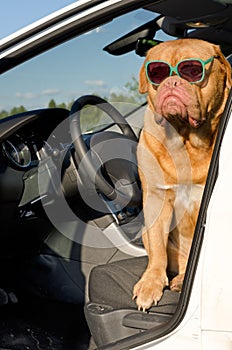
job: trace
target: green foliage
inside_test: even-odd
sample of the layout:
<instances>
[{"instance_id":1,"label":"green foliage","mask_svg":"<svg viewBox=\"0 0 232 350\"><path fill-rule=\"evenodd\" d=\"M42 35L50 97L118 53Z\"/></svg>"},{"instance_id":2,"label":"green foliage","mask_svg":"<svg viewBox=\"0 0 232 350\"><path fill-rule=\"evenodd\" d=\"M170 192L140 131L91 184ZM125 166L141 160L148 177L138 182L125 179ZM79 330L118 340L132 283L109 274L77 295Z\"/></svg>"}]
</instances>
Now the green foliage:
<instances>
[{"instance_id":1,"label":"green foliage","mask_svg":"<svg viewBox=\"0 0 232 350\"><path fill-rule=\"evenodd\" d=\"M17 114L25 112L26 110L24 106L20 106L18 107L14 107L8 112L4 110L3 109L0 113L0 119L4 118L8 116Z\"/></svg>"},{"instance_id":2,"label":"green foliage","mask_svg":"<svg viewBox=\"0 0 232 350\"><path fill-rule=\"evenodd\" d=\"M54 99L51 99L49 103L48 104L48 108L56 108L56 103Z\"/></svg>"},{"instance_id":3,"label":"green foliage","mask_svg":"<svg viewBox=\"0 0 232 350\"><path fill-rule=\"evenodd\" d=\"M135 76L132 76L132 80L131 81L126 83L125 86L125 87L128 91L131 97L134 101L134 103L140 104L144 103L146 99L145 96L139 93L139 83Z\"/></svg>"},{"instance_id":4,"label":"green foliage","mask_svg":"<svg viewBox=\"0 0 232 350\"><path fill-rule=\"evenodd\" d=\"M126 114L128 112L133 109L134 106L145 102L145 96L139 94L138 81L133 75L131 81L125 84L125 91L118 93L112 92L109 97L103 97L107 100L113 104L115 104L122 114ZM103 112L98 108L93 106L89 107L89 106L82 110L81 115L81 120L82 128L83 132L99 128L111 122L110 118ZM23 105L19 107L14 107L8 112L4 110L0 111L0 119L8 116L17 114L27 111ZM54 99L51 99L48 104L48 108L65 108L70 110L72 105L74 101L69 101L71 102L57 104Z\"/></svg>"}]
</instances>

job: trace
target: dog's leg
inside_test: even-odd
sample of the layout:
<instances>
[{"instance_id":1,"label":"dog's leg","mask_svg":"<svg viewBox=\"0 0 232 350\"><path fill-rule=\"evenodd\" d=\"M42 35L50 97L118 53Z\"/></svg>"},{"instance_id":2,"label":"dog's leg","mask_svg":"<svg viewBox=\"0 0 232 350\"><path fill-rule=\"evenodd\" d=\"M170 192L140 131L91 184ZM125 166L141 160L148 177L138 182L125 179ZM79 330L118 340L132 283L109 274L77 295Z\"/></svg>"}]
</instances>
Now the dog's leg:
<instances>
[{"instance_id":1,"label":"dog's leg","mask_svg":"<svg viewBox=\"0 0 232 350\"><path fill-rule=\"evenodd\" d=\"M139 310L145 310L150 308L153 303L156 304L162 296L164 287L169 284L166 272L167 264L167 246L170 222L171 222L173 209L172 205L173 201L173 194L166 194L164 197L164 192L172 192L170 191L162 191L162 195L160 195L161 191L158 196L157 193L154 199L154 194L147 197L145 205L145 221L146 231L143 237L144 242L148 255L148 264L147 268L139 282L134 286L133 297L136 301Z\"/></svg>"},{"instance_id":2,"label":"dog's leg","mask_svg":"<svg viewBox=\"0 0 232 350\"><path fill-rule=\"evenodd\" d=\"M168 248L168 270L176 276L171 280L170 285L170 289L173 291L181 292L182 287L186 269L189 255L191 247L198 214L199 208L199 202L192 204L185 210L184 214L176 224L176 226L169 235Z\"/></svg>"}]
</instances>

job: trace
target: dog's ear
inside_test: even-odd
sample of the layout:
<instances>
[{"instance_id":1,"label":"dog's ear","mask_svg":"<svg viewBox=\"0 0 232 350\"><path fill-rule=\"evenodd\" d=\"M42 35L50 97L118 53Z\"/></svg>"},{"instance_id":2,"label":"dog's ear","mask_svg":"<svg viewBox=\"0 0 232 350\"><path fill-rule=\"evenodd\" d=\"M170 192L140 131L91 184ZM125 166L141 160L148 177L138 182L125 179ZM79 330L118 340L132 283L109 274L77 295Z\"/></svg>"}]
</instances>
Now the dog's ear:
<instances>
[{"instance_id":1,"label":"dog's ear","mask_svg":"<svg viewBox=\"0 0 232 350\"><path fill-rule=\"evenodd\" d=\"M219 60L222 64L225 69L227 78L226 85L229 90L232 86L232 71L230 63L228 61L222 53L219 46L215 45L214 44L215 54L215 55Z\"/></svg>"},{"instance_id":2,"label":"dog's ear","mask_svg":"<svg viewBox=\"0 0 232 350\"><path fill-rule=\"evenodd\" d=\"M143 94L147 93L148 89L148 82L145 70L145 64L144 62L140 70L139 83L139 91L142 95Z\"/></svg>"}]
</instances>

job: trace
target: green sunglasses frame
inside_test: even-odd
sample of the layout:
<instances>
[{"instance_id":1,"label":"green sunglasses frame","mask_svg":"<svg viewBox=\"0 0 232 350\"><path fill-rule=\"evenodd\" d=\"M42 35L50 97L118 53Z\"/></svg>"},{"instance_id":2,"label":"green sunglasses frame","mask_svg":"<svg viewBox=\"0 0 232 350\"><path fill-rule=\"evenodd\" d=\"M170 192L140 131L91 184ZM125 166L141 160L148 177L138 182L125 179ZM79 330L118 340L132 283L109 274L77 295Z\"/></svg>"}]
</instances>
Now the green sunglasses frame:
<instances>
[{"instance_id":1,"label":"green sunglasses frame","mask_svg":"<svg viewBox=\"0 0 232 350\"><path fill-rule=\"evenodd\" d=\"M188 82L192 84L203 82L202 81L204 80L205 76L205 65L206 65L211 62L212 62L215 57L216 56L211 56L209 59L205 60L203 60L199 58L192 58L184 59L178 62L175 67L171 66L168 62L161 60L157 60L147 61L145 64L145 69L147 78L150 83L156 86L159 86L161 83L158 84L151 81L148 75L148 65L151 63L156 62L160 62L164 63L168 65L170 69L170 72L169 77L171 76L173 72L177 74L180 78L181 76L178 71L178 67L180 63L191 60L197 61L201 63L203 68L202 76L200 80L192 82Z\"/></svg>"}]
</instances>

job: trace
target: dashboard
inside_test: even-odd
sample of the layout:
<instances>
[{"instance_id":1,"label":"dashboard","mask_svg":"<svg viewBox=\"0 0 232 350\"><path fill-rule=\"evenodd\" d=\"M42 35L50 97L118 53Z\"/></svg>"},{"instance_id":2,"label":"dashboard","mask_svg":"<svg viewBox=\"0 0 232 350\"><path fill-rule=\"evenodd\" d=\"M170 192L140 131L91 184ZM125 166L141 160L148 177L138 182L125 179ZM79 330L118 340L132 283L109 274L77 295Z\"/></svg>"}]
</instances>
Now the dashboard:
<instances>
[{"instance_id":1,"label":"dashboard","mask_svg":"<svg viewBox=\"0 0 232 350\"><path fill-rule=\"evenodd\" d=\"M63 121L69 116L69 111L64 109L46 109L42 110L28 112L4 119L0 124L0 148L2 157L0 162L3 163L12 168L19 171L25 171L37 165L40 160L47 156L57 152L66 148L68 144L67 140L69 136L64 132L61 140L56 140L55 135L51 135L52 131ZM47 140L49 137L50 143Z\"/></svg>"},{"instance_id":2,"label":"dashboard","mask_svg":"<svg viewBox=\"0 0 232 350\"><path fill-rule=\"evenodd\" d=\"M55 109L42 109L23 113L6 118L0 121L0 220L5 221L13 220L19 216L22 216L22 211L19 206L27 200L29 201L39 197L37 181L39 165L43 159L59 156L62 151L70 146L69 118L69 111L65 109L53 108ZM61 126L59 134L55 136L55 131L60 124ZM24 215L28 215L26 210Z\"/></svg>"},{"instance_id":3,"label":"dashboard","mask_svg":"<svg viewBox=\"0 0 232 350\"><path fill-rule=\"evenodd\" d=\"M44 109L31 111L5 118L0 121L0 213L1 231L0 235L1 239L0 256L4 256L9 257L28 252L37 251L46 234L51 230L51 225L42 211L40 201L35 201L35 205L31 205L31 199L38 198L38 187L37 182L39 165L43 159L55 157L54 156L70 145L69 120L69 111L65 109L53 108L55 109ZM58 139L54 132L60 124L62 127ZM22 201L27 202L27 198L29 204L22 205Z\"/></svg>"}]
</instances>

